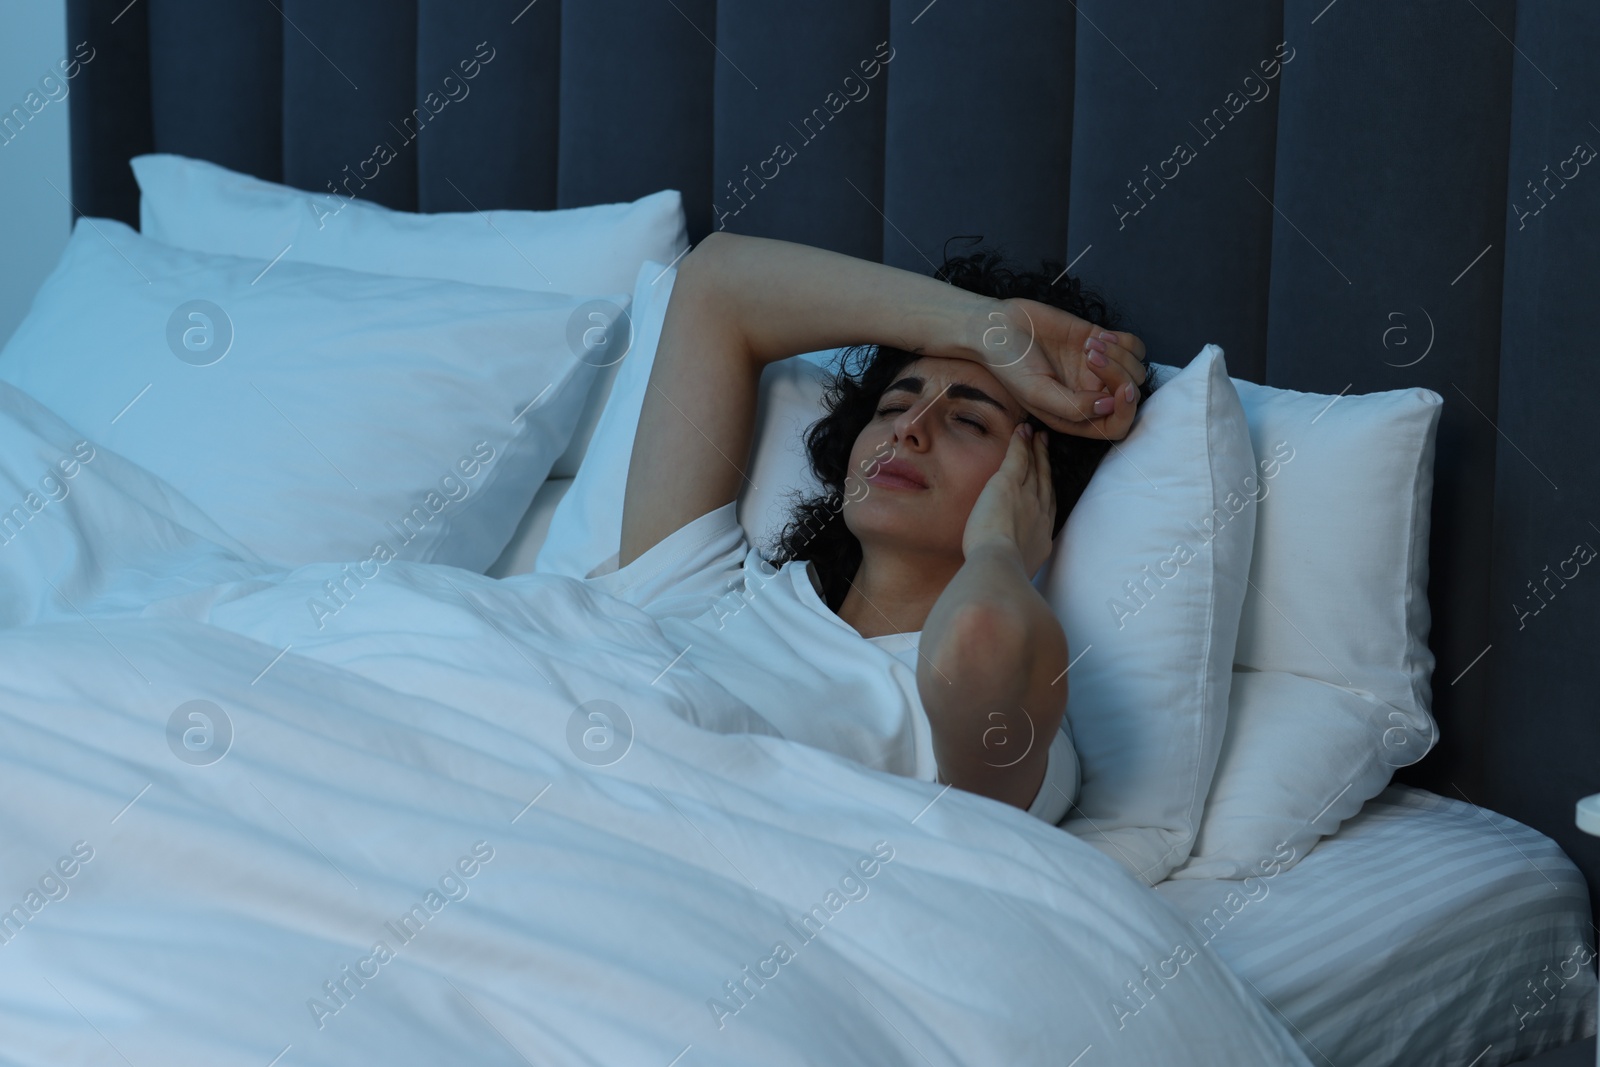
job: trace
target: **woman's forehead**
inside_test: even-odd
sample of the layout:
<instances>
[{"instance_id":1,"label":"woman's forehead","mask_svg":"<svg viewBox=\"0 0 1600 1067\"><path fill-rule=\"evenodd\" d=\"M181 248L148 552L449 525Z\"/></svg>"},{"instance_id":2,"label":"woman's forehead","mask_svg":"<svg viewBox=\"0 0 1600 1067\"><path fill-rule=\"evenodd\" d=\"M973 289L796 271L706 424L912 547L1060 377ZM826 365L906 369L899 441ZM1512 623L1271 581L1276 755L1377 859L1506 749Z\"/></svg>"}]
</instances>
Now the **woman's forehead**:
<instances>
[{"instance_id":1,"label":"woman's forehead","mask_svg":"<svg viewBox=\"0 0 1600 1067\"><path fill-rule=\"evenodd\" d=\"M920 391L923 395L936 395L948 387L954 395L971 397L971 390L975 390L994 400L1012 417L1020 417L1020 407L1015 399L991 372L974 361L948 357L920 356L909 363L894 377L886 391L906 379L921 379L924 385Z\"/></svg>"}]
</instances>

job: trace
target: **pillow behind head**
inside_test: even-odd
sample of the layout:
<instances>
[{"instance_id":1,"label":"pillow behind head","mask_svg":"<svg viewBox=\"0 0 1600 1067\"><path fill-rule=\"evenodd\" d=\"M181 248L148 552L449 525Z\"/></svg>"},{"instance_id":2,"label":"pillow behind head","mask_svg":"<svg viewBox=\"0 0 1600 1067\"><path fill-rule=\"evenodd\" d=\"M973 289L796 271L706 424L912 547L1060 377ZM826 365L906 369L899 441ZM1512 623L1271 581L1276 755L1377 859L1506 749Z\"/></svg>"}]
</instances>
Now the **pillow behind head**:
<instances>
[{"instance_id":1,"label":"pillow behind head","mask_svg":"<svg viewBox=\"0 0 1600 1067\"><path fill-rule=\"evenodd\" d=\"M1218 346L1209 345L1142 403L1129 434L1106 455L1063 527L1042 586L1067 635L1070 661L1067 714L1082 766L1081 796L1060 825L1094 845L1148 884L1159 882L1189 855L1217 761L1227 715L1232 662L1255 532L1251 493L1255 463L1244 413Z\"/></svg>"},{"instance_id":2,"label":"pillow behind head","mask_svg":"<svg viewBox=\"0 0 1600 1067\"><path fill-rule=\"evenodd\" d=\"M569 489L558 503L534 563L534 571L581 578L619 555L623 504L632 450L666 311L677 269L658 262L647 262L638 269L633 296L633 341L618 368L582 464ZM752 452L736 510L751 545L765 548L788 520L789 490L800 488L808 495L823 491L811 469L804 443L805 429L824 414L822 399L827 377L824 367L839 351L829 349L767 364L761 375Z\"/></svg>"},{"instance_id":3,"label":"pillow behind head","mask_svg":"<svg viewBox=\"0 0 1600 1067\"><path fill-rule=\"evenodd\" d=\"M1352 396L1305 393L1235 380L1260 466L1255 545L1239 631L1226 736L1194 850L1173 878L1240 878L1291 865L1389 784L1394 769L1420 760L1438 739L1430 711L1433 656L1427 645L1431 616L1426 592L1434 445L1442 398L1431 390L1415 388Z\"/></svg>"}]
</instances>

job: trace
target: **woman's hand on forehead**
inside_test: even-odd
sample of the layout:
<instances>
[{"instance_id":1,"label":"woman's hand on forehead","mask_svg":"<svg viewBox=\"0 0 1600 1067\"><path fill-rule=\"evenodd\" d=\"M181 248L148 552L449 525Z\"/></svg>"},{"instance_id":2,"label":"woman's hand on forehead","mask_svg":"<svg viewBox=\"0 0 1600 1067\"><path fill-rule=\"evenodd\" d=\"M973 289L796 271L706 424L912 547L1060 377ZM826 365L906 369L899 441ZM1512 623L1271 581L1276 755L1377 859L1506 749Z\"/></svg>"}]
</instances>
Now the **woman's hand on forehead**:
<instances>
[{"instance_id":1,"label":"woman's hand on forehead","mask_svg":"<svg viewBox=\"0 0 1600 1067\"><path fill-rule=\"evenodd\" d=\"M1121 440L1130 430L1139 397L1138 387L1145 382L1144 343L1132 333L1105 330L1069 312L1038 301L1017 298L1000 301L998 309L990 310L979 347L984 366L1015 396L1025 409L1053 430L1090 439Z\"/></svg>"}]
</instances>

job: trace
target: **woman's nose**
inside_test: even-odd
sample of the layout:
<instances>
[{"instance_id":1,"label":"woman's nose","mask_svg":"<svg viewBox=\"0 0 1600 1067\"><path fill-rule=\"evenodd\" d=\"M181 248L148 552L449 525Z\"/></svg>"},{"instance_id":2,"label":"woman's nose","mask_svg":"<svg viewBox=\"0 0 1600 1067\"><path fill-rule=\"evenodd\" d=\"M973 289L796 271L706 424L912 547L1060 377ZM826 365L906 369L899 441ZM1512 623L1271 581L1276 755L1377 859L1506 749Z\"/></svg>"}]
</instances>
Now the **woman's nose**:
<instances>
[{"instance_id":1,"label":"woman's nose","mask_svg":"<svg viewBox=\"0 0 1600 1067\"><path fill-rule=\"evenodd\" d=\"M895 421L895 430L897 438L903 441L911 437L919 440L926 432L928 420L924 415L932 407L931 403L926 405L910 406L905 411L901 412Z\"/></svg>"},{"instance_id":2,"label":"woman's nose","mask_svg":"<svg viewBox=\"0 0 1600 1067\"><path fill-rule=\"evenodd\" d=\"M923 443L922 432L922 423L915 421L909 412L904 414L895 422L895 438L893 443L899 446L919 445Z\"/></svg>"}]
</instances>

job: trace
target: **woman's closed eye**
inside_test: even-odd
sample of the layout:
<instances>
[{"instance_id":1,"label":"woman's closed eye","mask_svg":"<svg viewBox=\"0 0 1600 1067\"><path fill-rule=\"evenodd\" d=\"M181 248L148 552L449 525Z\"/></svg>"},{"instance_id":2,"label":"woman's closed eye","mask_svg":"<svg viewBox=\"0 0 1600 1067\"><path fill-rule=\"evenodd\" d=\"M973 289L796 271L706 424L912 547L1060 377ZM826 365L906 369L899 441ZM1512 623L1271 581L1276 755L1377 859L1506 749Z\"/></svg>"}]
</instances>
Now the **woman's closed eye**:
<instances>
[{"instance_id":1,"label":"woman's closed eye","mask_svg":"<svg viewBox=\"0 0 1600 1067\"><path fill-rule=\"evenodd\" d=\"M987 428L982 422L976 419L962 416L956 420L974 426L980 433L988 433ZM907 410L904 405L898 406L886 406L875 412L879 416L901 412Z\"/></svg>"}]
</instances>

